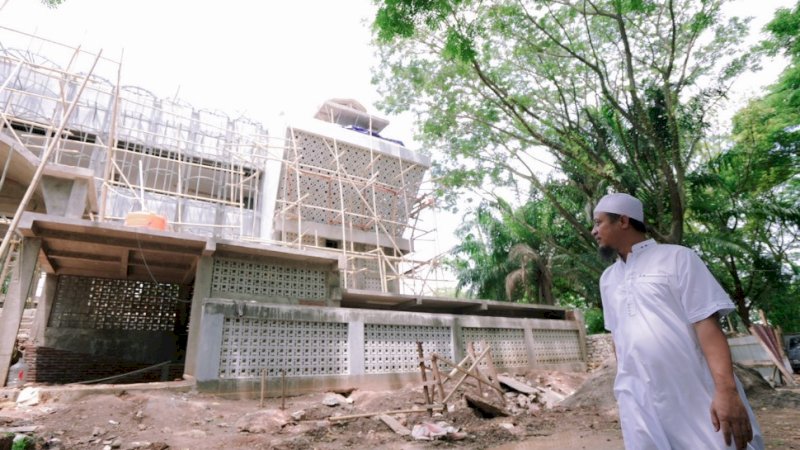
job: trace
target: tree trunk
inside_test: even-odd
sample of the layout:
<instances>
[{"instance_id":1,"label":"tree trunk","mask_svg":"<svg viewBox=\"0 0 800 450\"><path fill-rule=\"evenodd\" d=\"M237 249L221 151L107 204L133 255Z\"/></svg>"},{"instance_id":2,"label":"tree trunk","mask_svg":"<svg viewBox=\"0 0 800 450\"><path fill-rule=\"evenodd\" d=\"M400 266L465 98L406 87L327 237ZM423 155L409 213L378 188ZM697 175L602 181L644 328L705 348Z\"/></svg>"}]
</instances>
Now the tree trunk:
<instances>
[{"instance_id":1,"label":"tree trunk","mask_svg":"<svg viewBox=\"0 0 800 450\"><path fill-rule=\"evenodd\" d=\"M740 279L734 258L730 256L729 261L729 268L734 284L733 300L735 304L739 315L745 328L749 329L752 324L749 318L750 309L746 303L746 295L742 286L741 279Z\"/></svg>"}]
</instances>

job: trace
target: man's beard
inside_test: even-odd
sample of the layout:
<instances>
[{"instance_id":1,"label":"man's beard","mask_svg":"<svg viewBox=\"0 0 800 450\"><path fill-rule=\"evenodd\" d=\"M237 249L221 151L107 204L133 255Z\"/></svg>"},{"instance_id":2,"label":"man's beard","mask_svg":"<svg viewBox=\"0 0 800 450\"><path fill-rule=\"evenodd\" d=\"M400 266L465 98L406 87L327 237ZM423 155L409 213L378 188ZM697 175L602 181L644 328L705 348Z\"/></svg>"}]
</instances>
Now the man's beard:
<instances>
[{"instance_id":1,"label":"man's beard","mask_svg":"<svg viewBox=\"0 0 800 450\"><path fill-rule=\"evenodd\" d=\"M607 246L601 246L598 248L598 252L601 258L607 261L614 261L617 256L617 252L614 248Z\"/></svg>"}]
</instances>

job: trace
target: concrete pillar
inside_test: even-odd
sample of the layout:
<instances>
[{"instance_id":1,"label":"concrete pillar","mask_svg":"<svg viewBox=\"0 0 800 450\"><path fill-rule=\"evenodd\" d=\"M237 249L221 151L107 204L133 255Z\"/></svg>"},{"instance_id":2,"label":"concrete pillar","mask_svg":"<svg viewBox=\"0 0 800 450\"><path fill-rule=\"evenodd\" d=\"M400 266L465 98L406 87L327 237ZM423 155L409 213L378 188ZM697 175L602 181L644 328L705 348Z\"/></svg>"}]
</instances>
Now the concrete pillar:
<instances>
[{"instance_id":1,"label":"concrete pillar","mask_svg":"<svg viewBox=\"0 0 800 450\"><path fill-rule=\"evenodd\" d=\"M5 385L14 345L23 315L25 303L33 283L34 273L42 241L38 238L24 238L18 256L18 260L6 296L2 313L0 317L0 387Z\"/></svg>"},{"instance_id":2,"label":"concrete pillar","mask_svg":"<svg viewBox=\"0 0 800 450\"><path fill-rule=\"evenodd\" d=\"M194 375L197 381L207 381L219 379L219 368L220 364L223 328L225 319L223 314L212 314L204 316L199 335L198 354L203 355L202 358L197 358L196 369Z\"/></svg>"},{"instance_id":3,"label":"concrete pillar","mask_svg":"<svg viewBox=\"0 0 800 450\"><path fill-rule=\"evenodd\" d=\"M341 277L340 273L336 267L330 267L327 272L326 280L327 292L327 297L326 306L339 307L341 304L342 294L342 290L340 285L341 281Z\"/></svg>"},{"instance_id":4,"label":"concrete pillar","mask_svg":"<svg viewBox=\"0 0 800 450\"><path fill-rule=\"evenodd\" d=\"M578 326L580 355L582 361L588 363L588 355L586 343L587 342L586 331L585 323L583 313L580 309L575 309L567 312L566 317L567 320L574 320Z\"/></svg>"},{"instance_id":5,"label":"concrete pillar","mask_svg":"<svg viewBox=\"0 0 800 450\"><path fill-rule=\"evenodd\" d=\"M38 345L45 345L45 334L50 315L55 298L58 279L58 276L51 274L47 274L45 280L44 288L40 298L39 297L37 308L35 314L31 332L31 336L34 342Z\"/></svg>"},{"instance_id":6,"label":"concrete pillar","mask_svg":"<svg viewBox=\"0 0 800 450\"><path fill-rule=\"evenodd\" d=\"M349 371L349 375L363 375L365 372L365 341L364 322L348 322L348 341L349 363L350 364Z\"/></svg>"},{"instance_id":7,"label":"concrete pillar","mask_svg":"<svg viewBox=\"0 0 800 450\"><path fill-rule=\"evenodd\" d=\"M466 352L463 347L461 338L462 332L461 325L458 318L454 318L451 329L451 343L453 351L453 355L450 355L456 363L460 362L465 356Z\"/></svg>"},{"instance_id":8,"label":"concrete pillar","mask_svg":"<svg viewBox=\"0 0 800 450\"><path fill-rule=\"evenodd\" d=\"M197 372L197 362L199 351L200 334L202 329L202 304L205 298L210 297L211 291L213 272L213 258L210 256L201 256L198 262L197 267L194 285L194 291L191 304L184 374L195 376Z\"/></svg>"},{"instance_id":9,"label":"concrete pillar","mask_svg":"<svg viewBox=\"0 0 800 450\"><path fill-rule=\"evenodd\" d=\"M43 176L41 183L47 214L75 218L82 218L85 210L88 188L88 182L84 179L75 179L73 180L47 176Z\"/></svg>"},{"instance_id":10,"label":"concrete pillar","mask_svg":"<svg viewBox=\"0 0 800 450\"><path fill-rule=\"evenodd\" d=\"M529 361L529 367L533 368L537 367L538 355L535 349L535 342L531 327L524 327L524 340L526 345L527 353Z\"/></svg>"}]
</instances>

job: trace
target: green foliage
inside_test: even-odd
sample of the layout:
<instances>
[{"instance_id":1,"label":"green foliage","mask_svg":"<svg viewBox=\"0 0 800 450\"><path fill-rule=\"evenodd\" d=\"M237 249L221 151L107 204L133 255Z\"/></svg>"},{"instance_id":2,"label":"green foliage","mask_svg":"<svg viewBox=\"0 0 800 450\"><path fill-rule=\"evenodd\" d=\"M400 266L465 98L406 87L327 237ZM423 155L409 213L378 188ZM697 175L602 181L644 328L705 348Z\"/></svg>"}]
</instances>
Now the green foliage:
<instances>
[{"instance_id":1,"label":"green foliage","mask_svg":"<svg viewBox=\"0 0 800 450\"><path fill-rule=\"evenodd\" d=\"M374 78L385 98L383 108L389 112L414 111L417 115L422 146L443 156L435 159L434 176L441 182L440 195L454 206L465 189L476 192L485 199L460 231L463 240L452 261L462 287L477 297L523 301L572 303L583 309L599 304L596 283L603 266L594 253L595 243L590 233L591 211L598 198L610 190L632 193L644 201L648 230L658 241L687 244L697 250L737 304L738 315L746 327L757 307L786 328L797 318L798 268L800 197L798 166L800 122L800 7L780 10L766 29L772 34L767 43L748 51L742 45L749 21L723 17L724 0L609 0L585 1L523 0L455 1L383 0L375 25L382 62ZM709 118L737 75L754 67L763 53L788 55L792 62L763 98L754 100L734 117L733 134L718 145L710 137ZM514 209L494 193L497 186L532 190L530 201ZM542 160L552 161L555 169L551 179L541 177Z\"/></svg>"},{"instance_id":2,"label":"green foliage","mask_svg":"<svg viewBox=\"0 0 800 450\"><path fill-rule=\"evenodd\" d=\"M738 19L722 20L720 0L679 0L672 2L637 0L610 0L569 2L492 0L487 2L455 1L385 0L381 4L374 24L382 62L374 78L386 99L382 106L389 112L416 111L424 147L441 151L434 174L441 179L444 198L455 204L459 190L501 186L533 185L589 245L592 241L587 214L577 215L559 202L538 173L537 163L546 153L582 196L578 211L583 212L608 190L629 192L642 198L653 213L648 219L651 231L663 241L680 243L683 238L686 191L685 176L707 127L706 117L725 94L731 79L749 67L751 54L737 51L748 24Z\"/></svg>"},{"instance_id":3,"label":"green foliage","mask_svg":"<svg viewBox=\"0 0 800 450\"><path fill-rule=\"evenodd\" d=\"M764 43L765 48L770 51L773 55L783 51L787 55L795 58L800 56L800 17L800 2L792 10L787 8L781 8L777 10L773 19L765 28L771 35L771 39Z\"/></svg>"},{"instance_id":4,"label":"green foliage","mask_svg":"<svg viewBox=\"0 0 800 450\"><path fill-rule=\"evenodd\" d=\"M12 445L11 450L31 450L35 448L35 443L34 439L26 435L24 438L14 441Z\"/></svg>"},{"instance_id":5,"label":"green foliage","mask_svg":"<svg viewBox=\"0 0 800 450\"><path fill-rule=\"evenodd\" d=\"M584 319L588 335L589 334L597 334L606 333L604 321L603 311L598 308L590 308L583 311L584 315Z\"/></svg>"},{"instance_id":6,"label":"green foliage","mask_svg":"<svg viewBox=\"0 0 800 450\"><path fill-rule=\"evenodd\" d=\"M56 8L65 2L67 0L42 0L42 3L47 6L51 8Z\"/></svg>"}]
</instances>

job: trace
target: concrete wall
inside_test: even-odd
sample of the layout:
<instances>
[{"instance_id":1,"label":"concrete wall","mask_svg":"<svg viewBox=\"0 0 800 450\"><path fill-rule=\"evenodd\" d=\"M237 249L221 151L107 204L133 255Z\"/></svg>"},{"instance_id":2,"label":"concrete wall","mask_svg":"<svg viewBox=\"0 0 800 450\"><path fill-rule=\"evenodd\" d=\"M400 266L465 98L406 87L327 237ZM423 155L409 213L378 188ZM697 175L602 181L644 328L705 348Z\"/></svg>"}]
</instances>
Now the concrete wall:
<instances>
[{"instance_id":1,"label":"concrete wall","mask_svg":"<svg viewBox=\"0 0 800 450\"><path fill-rule=\"evenodd\" d=\"M127 330L123 332L116 330L92 330L68 328L48 328L45 333L44 347L80 353L89 356L114 358L118 360L153 364L166 361L173 361L177 359L178 352L177 339L174 332L135 331Z\"/></svg>"},{"instance_id":2,"label":"concrete wall","mask_svg":"<svg viewBox=\"0 0 800 450\"><path fill-rule=\"evenodd\" d=\"M287 392L293 393L337 387L370 386L377 388L392 388L420 380L416 343L421 340L426 355L433 351L451 360L460 361L465 354L466 342L482 340L493 347L493 358L499 370L514 372L536 367L567 370L586 370L585 358L580 341L580 322L574 321L432 314L339 308L321 308L287 305L275 305L210 297L203 302L199 352L204 357L198 361L196 376L200 389L239 396L255 396L260 390L260 375L264 371L269 392L280 392L282 370L286 371Z\"/></svg>"},{"instance_id":3,"label":"concrete wall","mask_svg":"<svg viewBox=\"0 0 800 450\"><path fill-rule=\"evenodd\" d=\"M25 358L29 368L26 377L27 381L64 383L89 380L123 373L167 361L179 361L182 356L184 333L183 328L186 291L185 287L172 284L67 276L49 276L44 295L36 312L41 313L35 337L26 348ZM159 370L121 381L156 381L162 377Z\"/></svg>"}]
</instances>

